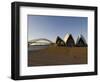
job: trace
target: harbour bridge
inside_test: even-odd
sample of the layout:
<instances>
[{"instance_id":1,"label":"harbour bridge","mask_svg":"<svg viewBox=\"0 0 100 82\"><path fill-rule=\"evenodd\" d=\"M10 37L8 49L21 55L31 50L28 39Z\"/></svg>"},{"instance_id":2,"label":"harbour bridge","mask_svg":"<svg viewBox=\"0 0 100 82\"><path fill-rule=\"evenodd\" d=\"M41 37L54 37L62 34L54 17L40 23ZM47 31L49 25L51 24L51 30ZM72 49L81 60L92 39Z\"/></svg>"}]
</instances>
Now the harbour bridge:
<instances>
[{"instance_id":1,"label":"harbour bridge","mask_svg":"<svg viewBox=\"0 0 100 82\"><path fill-rule=\"evenodd\" d=\"M43 38L38 38L40 39L35 39L28 41L28 45L48 45L53 43L53 42L47 39Z\"/></svg>"}]
</instances>

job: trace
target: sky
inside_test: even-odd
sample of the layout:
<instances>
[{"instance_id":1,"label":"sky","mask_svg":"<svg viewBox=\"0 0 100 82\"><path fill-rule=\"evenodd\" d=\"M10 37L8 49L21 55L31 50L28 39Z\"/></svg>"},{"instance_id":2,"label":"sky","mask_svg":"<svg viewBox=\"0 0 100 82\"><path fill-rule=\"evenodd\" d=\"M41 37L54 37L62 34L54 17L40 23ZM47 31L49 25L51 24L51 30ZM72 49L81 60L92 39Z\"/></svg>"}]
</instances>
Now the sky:
<instances>
[{"instance_id":1,"label":"sky","mask_svg":"<svg viewBox=\"0 0 100 82\"><path fill-rule=\"evenodd\" d=\"M45 38L54 42L56 41L57 36L62 37L60 38L64 39L64 37L68 32L68 34L72 34L73 37L75 41L76 41L76 40L78 36L78 35L82 34L86 40L87 42L87 34L88 18L86 17L79 17L63 16L47 16L43 15L45 16L41 15L28 15L28 41L30 40L42 38Z\"/></svg>"}]
</instances>

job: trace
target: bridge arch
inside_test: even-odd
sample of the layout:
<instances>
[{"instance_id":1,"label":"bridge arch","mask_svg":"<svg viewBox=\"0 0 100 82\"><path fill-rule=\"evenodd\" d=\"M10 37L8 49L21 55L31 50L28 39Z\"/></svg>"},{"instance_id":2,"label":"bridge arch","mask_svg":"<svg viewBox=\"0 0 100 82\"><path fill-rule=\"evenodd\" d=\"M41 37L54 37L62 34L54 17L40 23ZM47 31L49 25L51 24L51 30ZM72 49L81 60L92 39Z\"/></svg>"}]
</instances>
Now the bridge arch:
<instances>
[{"instance_id":1,"label":"bridge arch","mask_svg":"<svg viewBox=\"0 0 100 82\"><path fill-rule=\"evenodd\" d=\"M37 39L31 40L27 43L30 45L34 43L36 44L40 43L38 44L49 44L53 43L53 42L49 40L44 38L39 38L41 39Z\"/></svg>"}]
</instances>

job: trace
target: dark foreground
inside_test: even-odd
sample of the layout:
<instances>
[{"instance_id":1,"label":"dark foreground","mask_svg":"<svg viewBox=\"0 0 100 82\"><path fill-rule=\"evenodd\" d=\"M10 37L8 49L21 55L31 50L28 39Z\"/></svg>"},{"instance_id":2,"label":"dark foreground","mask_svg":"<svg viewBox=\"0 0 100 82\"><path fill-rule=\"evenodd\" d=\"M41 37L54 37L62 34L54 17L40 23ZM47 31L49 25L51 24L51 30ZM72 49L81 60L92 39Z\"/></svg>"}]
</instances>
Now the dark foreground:
<instances>
[{"instance_id":1,"label":"dark foreground","mask_svg":"<svg viewBox=\"0 0 100 82\"><path fill-rule=\"evenodd\" d=\"M44 49L32 51L28 51L28 66L41 66L56 65L64 65L79 64L87 64L87 47L73 47L69 48L67 47L63 47L51 46L49 47Z\"/></svg>"}]
</instances>

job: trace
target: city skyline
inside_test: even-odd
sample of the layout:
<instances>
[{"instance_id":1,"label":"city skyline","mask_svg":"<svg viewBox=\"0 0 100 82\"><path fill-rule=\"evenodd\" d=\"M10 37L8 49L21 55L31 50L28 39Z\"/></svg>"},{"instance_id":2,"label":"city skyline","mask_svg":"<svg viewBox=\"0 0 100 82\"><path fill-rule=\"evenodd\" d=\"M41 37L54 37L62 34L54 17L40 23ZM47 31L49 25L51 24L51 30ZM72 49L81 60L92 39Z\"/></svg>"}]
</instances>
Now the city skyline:
<instances>
[{"instance_id":1,"label":"city skyline","mask_svg":"<svg viewBox=\"0 0 100 82\"><path fill-rule=\"evenodd\" d=\"M87 30L88 18L86 17L79 17L63 16L51 16L35 15L28 15L28 41L34 39L45 38L50 40L54 42L56 41L57 36L61 37L63 39L66 34L66 33L71 34L72 34L73 37L75 41L76 41L76 40L78 36L78 35L82 34L85 38L87 42Z\"/></svg>"}]
</instances>

